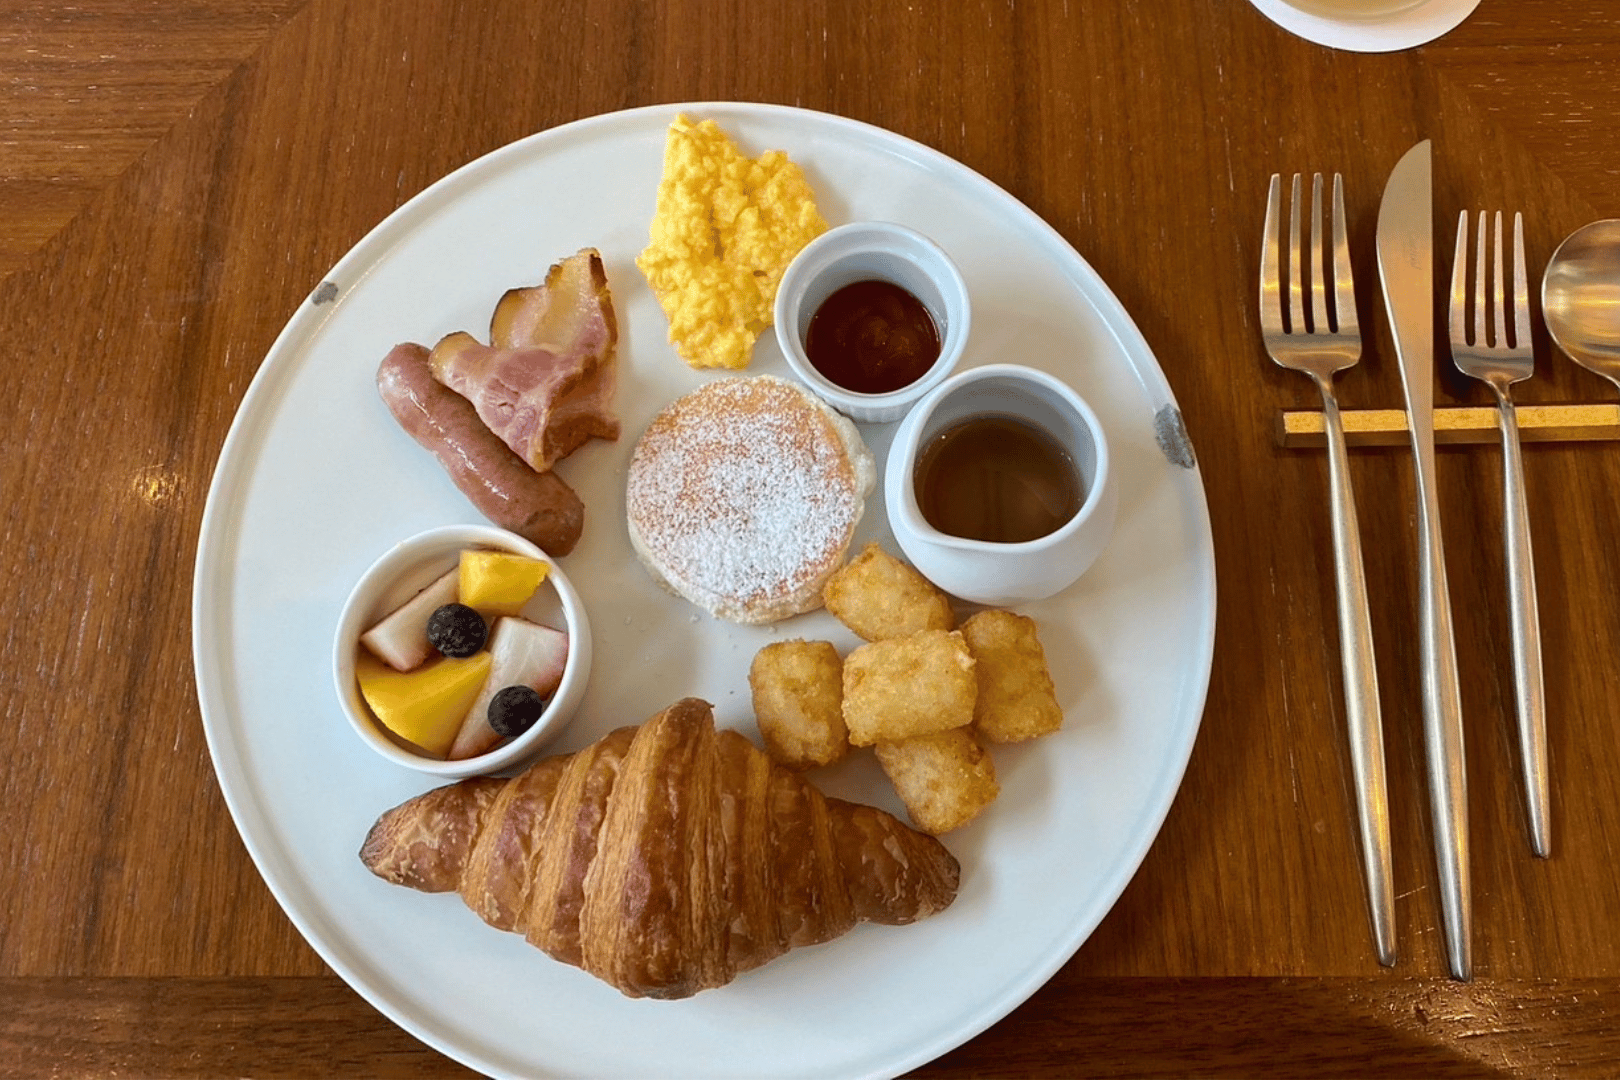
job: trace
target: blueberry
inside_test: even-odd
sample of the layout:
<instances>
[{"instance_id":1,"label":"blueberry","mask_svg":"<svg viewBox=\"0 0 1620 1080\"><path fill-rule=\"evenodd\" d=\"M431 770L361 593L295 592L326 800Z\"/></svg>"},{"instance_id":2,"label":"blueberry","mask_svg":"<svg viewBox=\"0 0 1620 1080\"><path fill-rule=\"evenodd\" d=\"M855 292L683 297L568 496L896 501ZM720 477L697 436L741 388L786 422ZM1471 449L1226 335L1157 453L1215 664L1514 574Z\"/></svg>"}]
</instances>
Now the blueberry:
<instances>
[{"instance_id":1,"label":"blueberry","mask_svg":"<svg viewBox=\"0 0 1620 1080\"><path fill-rule=\"evenodd\" d=\"M514 737L529 729L541 715L546 705L545 699L532 688L526 685L512 685L499 690L490 701L487 714L490 727L501 736Z\"/></svg>"},{"instance_id":2,"label":"blueberry","mask_svg":"<svg viewBox=\"0 0 1620 1080\"><path fill-rule=\"evenodd\" d=\"M441 605L431 614L427 626L427 635L431 644L447 657L462 658L472 656L484 647L488 632L483 617L471 607L458 603Z\"/></svg>"}]
</instances>

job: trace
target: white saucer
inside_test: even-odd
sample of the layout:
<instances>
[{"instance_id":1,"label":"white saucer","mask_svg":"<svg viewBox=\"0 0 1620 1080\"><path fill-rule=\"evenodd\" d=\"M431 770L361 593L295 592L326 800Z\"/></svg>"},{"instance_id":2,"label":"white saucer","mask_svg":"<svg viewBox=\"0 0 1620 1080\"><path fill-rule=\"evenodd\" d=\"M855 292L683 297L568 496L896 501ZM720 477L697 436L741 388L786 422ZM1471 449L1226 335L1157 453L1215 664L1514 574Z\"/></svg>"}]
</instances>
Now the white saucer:
<instances>
[{"instance_id":1,"label":"white saucer","mask_svg":"<svg viewBox=\"0 0 1620 1080\"><path fill-rule=\"evenodd\" d=\"M1364 53L1393 52L1418 46L1438 38L1456 27L1473 12L1480 0L1425 0L1410 8L1384 16L1361 18L1350 16L1336 18L1304 11L1281 0L1249 0L1253 5L1276 24L1308 41L1333 48Z\"/></svg>"}]
</instances>

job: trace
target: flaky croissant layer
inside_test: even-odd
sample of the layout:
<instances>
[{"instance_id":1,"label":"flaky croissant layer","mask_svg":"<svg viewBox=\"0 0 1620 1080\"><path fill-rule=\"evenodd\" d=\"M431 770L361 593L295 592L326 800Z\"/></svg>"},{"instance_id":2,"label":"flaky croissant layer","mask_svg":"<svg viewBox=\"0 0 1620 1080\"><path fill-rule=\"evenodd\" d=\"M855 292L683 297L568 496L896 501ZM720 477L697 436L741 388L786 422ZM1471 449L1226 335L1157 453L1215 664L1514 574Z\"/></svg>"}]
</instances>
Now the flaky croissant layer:
<instances>
[{"instance_id":1,"label":"flaky croissant layer","mask_svg":"<svg viewBox=\"0 0 1620 1080\"><path fill-rule=\"evenodd\" d=\"M959 864L943 845L878 809L824 796L804 778L776 764L738 732L716 729L709 703L688 697L637 727L620 728L577 753L547 758L513 779L476 778L430 791L385 813L372 828L360 852L365 866L388 881L425 891L457 891L481 919L519 934L554 958L580 967L633 997L680 998L723 984L797 946L829 941L862 921L904 925L949 906L959 885Z\"/></svg>"}]
</instances>

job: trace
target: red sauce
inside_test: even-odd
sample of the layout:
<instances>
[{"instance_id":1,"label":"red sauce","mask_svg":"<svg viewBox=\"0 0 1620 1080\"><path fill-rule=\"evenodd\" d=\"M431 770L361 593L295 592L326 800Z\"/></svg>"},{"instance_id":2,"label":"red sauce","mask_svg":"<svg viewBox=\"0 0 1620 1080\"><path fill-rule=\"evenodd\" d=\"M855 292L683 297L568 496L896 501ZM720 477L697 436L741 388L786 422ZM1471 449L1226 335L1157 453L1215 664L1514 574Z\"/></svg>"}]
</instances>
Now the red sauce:
<instances>
[{"instance_id":1,"label":"red sauce","mask_svg":"<svg viewBox=\"0 0 1620 1080\"><path fill-rule=\"evenodd\" d=\"M967 418L934 437L919 453L913 479L919 508L929 524L944 534L988 542L1015 543L1038 539L1059 529L1079 511L1083 496L1081 479L1073 458L1052 435L1032 423L1006 415L984 414Z\"/></svg>"},{"instance_id":2,"label":"red sauce","mask_svg":"<svg viewBox=\"0 0 1620 1080\"><path fill-rule=\"evenodd\" d=\"M842 388L859 393L877 394L898 390L920 379L932 366L940 354L940 335L926 307L909 292L887 281L871 280L852 283L834 292L819 307L809 323L805 350L814 369Z\"/></svg>"}]
</instances>

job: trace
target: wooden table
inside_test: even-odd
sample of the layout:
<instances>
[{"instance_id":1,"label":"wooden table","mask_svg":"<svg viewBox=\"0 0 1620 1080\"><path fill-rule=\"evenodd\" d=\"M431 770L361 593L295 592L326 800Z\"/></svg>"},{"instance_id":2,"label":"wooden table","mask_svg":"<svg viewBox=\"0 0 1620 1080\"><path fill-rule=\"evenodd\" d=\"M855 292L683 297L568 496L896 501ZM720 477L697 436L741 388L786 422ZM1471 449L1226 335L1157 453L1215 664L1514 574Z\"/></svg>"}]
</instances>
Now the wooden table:
<instances>
[{"instance_id":1,"label":"wooden table","mask_svg":"<svg viewBox=\"0 0 1620 1080\"><path fill-rule=\"evenodd\" d=\"M337 0L223 0L180 6L149 0L0 3L0 431L4 431L0 573L0 1073L21 1076L428 1076L464 1071L393 1026L328 971L277 907L238 840L210 765L192 682L189 612L192 562L208 483L228 425L274 334L329 267L389 211L456 166L532 131L627 106L686 100L761 100L842 113L922 140L1002 184L1057 228L1109 282L1140 326L1176 390L1200 463L1214 526L1220 599L1215 667L1199 742L1164 830L1116 908L1069 964L1005 1021L921 1070L922 1075L1605 1075L1620 1069L1620 714L1614 672L1620 649L1620 445L1538 444L1525 452L1541 594L1555 794L1553 857L1530 856L1512 732L1497 455L1490 445L1442 450L1440 476L1467 722L1478 979L1466 986L1445 978L1419 733L1412 472L1401 448L1356 452L1388 746L1400 959L1389 971L1373 960L1352 821L1322 455L1275 445L1278 412L1315 404L1311 385L1265 358L1254 311L1263 194L1271 172L1343 172L1369 338L1362 363L1339 383L1348 407L1399 407L1400 383L1371 261L1377 201L1390 166L1418 138L1435 139L1437 232L1463 208L1523 210L1534 277L1564 234L1620 208L1620 5L1611 0L1491 0L1439 42L1390 56L1334 52L1288 36L1241 0L723 4L707 0L378 4ZM1603 402L1613 392L1538 337L1538 374L1517 393L1523 403ZM1440 403L1486 403L1486 388L1442 371Z\"/></svg>"}]
</instances>

